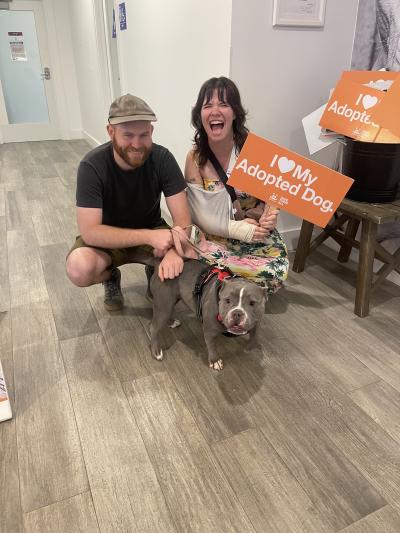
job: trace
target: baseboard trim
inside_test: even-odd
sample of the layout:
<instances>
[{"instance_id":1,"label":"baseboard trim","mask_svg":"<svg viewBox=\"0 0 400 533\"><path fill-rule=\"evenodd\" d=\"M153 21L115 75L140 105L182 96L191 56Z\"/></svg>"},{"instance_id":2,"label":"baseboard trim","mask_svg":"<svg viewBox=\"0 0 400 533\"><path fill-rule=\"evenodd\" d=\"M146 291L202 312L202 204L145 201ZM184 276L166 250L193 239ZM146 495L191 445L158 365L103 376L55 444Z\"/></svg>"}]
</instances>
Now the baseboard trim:
<instances>
[{"instance_id":1,"label":"baseboard trim","mask_svg":"<svg viewBox=\"0 0 400 533\"><path fill-rule=\"evenodd\" d=\"M65 140L73 140L82 139L83 137L83 131L80 129L73 129L71 130L66 131L68 132L64 132L62 139Z\"/></svg>"},{"instance_id":2,"label":"baseboard trim","mask_svg":"<svg viewBox=\"0 0 400 533\"><path fill-rule=\"evenodd\" d=\"M94 148L103 143L99 141L92 136L87 132L85 130L81 130L81 134L80 139L83 136L84 139Z\"/></svg>"}]
</instances>

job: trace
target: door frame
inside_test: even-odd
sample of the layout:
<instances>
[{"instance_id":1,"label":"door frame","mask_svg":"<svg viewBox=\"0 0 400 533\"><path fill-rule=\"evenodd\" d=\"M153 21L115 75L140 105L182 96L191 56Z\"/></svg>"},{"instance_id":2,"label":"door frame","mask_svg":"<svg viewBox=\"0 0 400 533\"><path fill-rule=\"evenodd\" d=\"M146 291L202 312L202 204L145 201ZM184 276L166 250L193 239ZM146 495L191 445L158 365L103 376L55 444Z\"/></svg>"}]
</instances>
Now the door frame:
<instances>
[{"instance_id":1,"label":"door frame","mask_svg":"<svg viewBox=\"0 0 400 533\"><path fill-rule=\"evenodd\" d=\"M115 94L114 88L113 77L114 74L112 64L111 51L111 47L112 37L110 37L108 25L107 10L108 6L107 4L107 0L103 0L102 3L103 17L102 17L105 46L105 50L107 67L107 79L109 87L109 91L110 101L115 99L121 94ZM120 67L118 45L118 32L116 26L116 34L117 56L116 54L120 89L121 89L120 71ZM113 4L115 16L115 22L117 27L118 14L116 10L115 0L111 0Z\"/></svg>"}]
</instances>

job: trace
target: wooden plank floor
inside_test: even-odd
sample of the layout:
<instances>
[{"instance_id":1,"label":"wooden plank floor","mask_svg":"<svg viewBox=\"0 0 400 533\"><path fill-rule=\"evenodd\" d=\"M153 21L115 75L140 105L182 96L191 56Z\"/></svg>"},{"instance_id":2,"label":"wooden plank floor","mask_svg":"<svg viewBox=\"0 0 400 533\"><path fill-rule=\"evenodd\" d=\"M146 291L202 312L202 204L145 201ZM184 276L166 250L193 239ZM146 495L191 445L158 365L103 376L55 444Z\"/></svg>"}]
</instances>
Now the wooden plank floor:
<instances>
[{"instance_id":1,"label":"wooden plank floor","mask_svg":"<svg viewBox=\"0 0 400 533\"><path fill-rule=\"evenodd\" d=\"M223 373L208 370L200 323L180 305L176 310L183 326L164 335L168 348L163 363L150 358L148 338L152 307L145 298L144 267L137 265L122 266L122 282L126 303L124 311L112 314L103 310L101 285L79 290L65 278L64 259L76 233L74 198L76 165L90 147L83 141L53 141L0 145L0 354L12 400L14 419L0 424L0 533L39 532L73 532L326 533L398 533L400 525L400 287L386 281L372 299L371 316L361 319L353 314L355 264L341 265L331 260L333 253L325 248L311 256L304 274L291 273L284 289L270 299L262 323L261 345L249 354L245 339L221 338L220 345L226 355Z\"/></svg>"}]
</instances>

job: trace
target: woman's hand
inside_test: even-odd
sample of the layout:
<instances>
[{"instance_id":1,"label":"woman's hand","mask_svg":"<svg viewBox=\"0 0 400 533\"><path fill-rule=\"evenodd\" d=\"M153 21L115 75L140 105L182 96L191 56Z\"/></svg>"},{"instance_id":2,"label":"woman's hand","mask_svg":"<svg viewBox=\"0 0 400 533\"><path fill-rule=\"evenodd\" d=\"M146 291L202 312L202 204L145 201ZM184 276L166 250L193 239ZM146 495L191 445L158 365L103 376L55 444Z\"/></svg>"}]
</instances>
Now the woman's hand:
<instances>
[{"instance_id":1,"label":"woman's hand","mask_svg":"<svg viewBox=\"0 0 400 533\"><path fill-rule=\"evenodd\" d=\"M255 220L251 218L247 218L243 220L248 223L256 226L251 242L255 242L264 241L269 234L270 232L268 229L264 228Z\"/></svg>"},{"instance_id":2,"label":"woman's hand","mask_svg":"<svg viewBox=\"0 0 400 533\"><path fill-rule=\"evenodd\" d=\"M276 228L278 214L280 209L266 205L263 213L259 220L259 222L260 226L267 230L271 231Z\"/></svg>"}]
</instances>

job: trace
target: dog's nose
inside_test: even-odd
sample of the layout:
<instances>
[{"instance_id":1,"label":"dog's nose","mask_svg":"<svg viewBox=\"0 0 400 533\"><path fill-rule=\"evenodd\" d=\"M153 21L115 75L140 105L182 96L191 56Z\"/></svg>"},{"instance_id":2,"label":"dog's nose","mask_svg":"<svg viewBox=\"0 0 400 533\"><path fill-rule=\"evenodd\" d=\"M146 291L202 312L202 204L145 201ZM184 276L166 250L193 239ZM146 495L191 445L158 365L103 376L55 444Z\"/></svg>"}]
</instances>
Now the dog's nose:
<instances>
[{"instance_id":1,"label":"dog's nose","mask_svg":"<svg viewBox=\"0 0 400 533\"><path fill-rule=\"evenodd\" d=\"M241 321L244 315L243 311L242 311L238 309L232 311L232 317L235 322L235 323L239 324Z\"/></svg>"}]
</instances>

